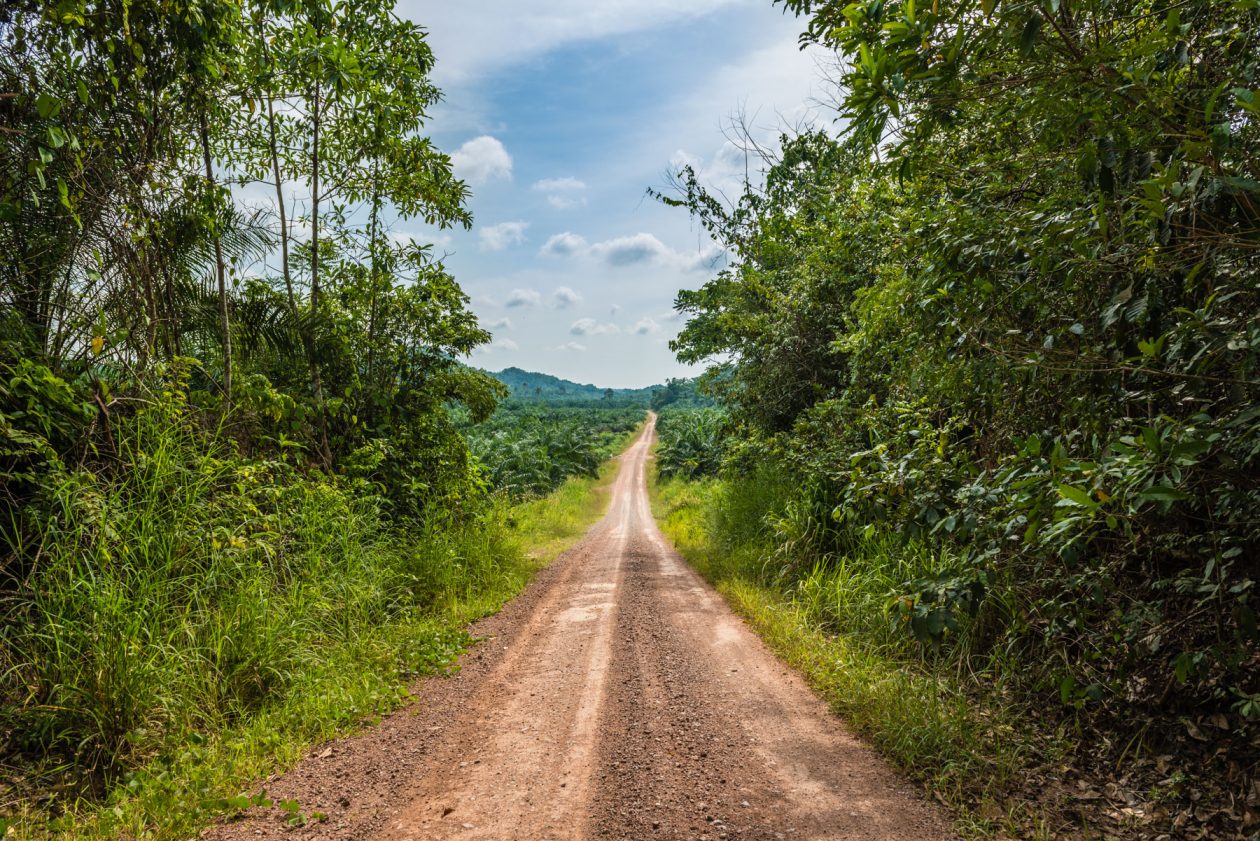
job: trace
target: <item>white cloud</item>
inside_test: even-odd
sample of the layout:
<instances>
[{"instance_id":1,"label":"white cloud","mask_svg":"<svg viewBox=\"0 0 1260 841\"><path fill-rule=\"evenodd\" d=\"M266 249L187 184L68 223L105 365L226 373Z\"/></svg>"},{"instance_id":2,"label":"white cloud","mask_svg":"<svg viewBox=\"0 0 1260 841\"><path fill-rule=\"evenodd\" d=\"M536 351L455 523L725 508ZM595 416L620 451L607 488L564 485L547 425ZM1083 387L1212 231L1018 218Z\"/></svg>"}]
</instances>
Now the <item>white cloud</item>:
<instances>
[{"instance_id":1,"label":"white cloud","mask_svg":"<svg viewBox=\"0 0 1260 841\"><path fill-rule=\"evenodd\" d=\"M686 4L671 0L604 0L594 3L584 0L549 0L545 7L513 0L482 0L476 3L431 3L418 0L402 0L397 7L398 15L422 23L429 31L429 40L438 59L436 73L440 85L482 77L565 44L643 30L700 16L745 0L690 0Z\"/></svg>"},{"instance_id":2,"label":"white cloud","mask_svg":"<svg viewBox=\"0 0 1260 841\"><path fill-rule=\"evenodd\" d=\"M663 258L670 253L670 249L655 236L648 233L640 233L632 235L608 240L593 244L589 250L592 255L613 266L627 266Z\"/></svg>"},{"instance_id":3,"label":"white cloud","mask_svg":"<svg viewBox=\"0 0 1260 841\"><path fill-rule=\"evenodd\" d=\"M615 316L621 310L621 306L618 304L613 304L610 308L610 315Z\"/></svg>"},{"instance_id":4,"label":"white cloud","mask_svg":"<svg viewBox=\"0 0 1260 841\"><path fill-rule=\"evenodd\" d=\"M644 335L657 332L661 329L658 323L650 317L644 317L635 324L632 331L636 335Z\"/></svg>"},{"instance_id":5,"label":"white cloud","mask_svg":"<svg viewBox=\"0 0 1260 841\"><path fill-rule=\"evenodd\" d=\"M763 156L778 160L782 136L809 130L835 130L835 111L821 102L828 98L830 71L826 66L835 56L816 46L801 50L799 45L776 25L767 29L767 39L761 47L748 52L731 54L728 64L713 67L708 79L683 89L657 119L676 128L669 136L676 151L667 160L672 173L691 165L704 187L734 199L742 193L746 181L759 186L769 165ZM712 124L716 118L721 121L723 138L714 138ZM788 16L782 23L794 30L800 25ZM652 132L656 123L650 119L644 123L645 131ZM695 150L713 149L707 156Z\"/></svg>"},{"instance_id":6,"label":"white cloud","mask_svg":"<svg viewBox=\"0 0 1260 841\"><path fill-rule=\"evenodd\" d=\"M496 339L490 343L479 346L474 352L485 355L500 351L514 352L519 350L519 344L511 339L505 338Z\"/></svg>"},{"instance_id":7,"label":"white cloud","mask_svg":"<svg viewBox=\"0 0 1260 841\"><path fill-rule=\"evenodd\" d=\"M493 322L489 325L490 329L505 329L509 330L513 328L513 324L509 318L503 317Z\"/></svg>"},{"instance_id":8,"label":"white cloud","mask_svg":"<svg viewBox=\"0 0 1260 841\"><path fill-rule=\"evenodd\" d=\"M614 334L619 333L620 329L614 323L599 323L595 319L587 318L583 318L576 321L571 325L570 330L571 334L580 336Z\"/></svg>"},{"instance_id":9,"label":"white cloud","mask_svg":"<svg viewBox=\"0 0 1260 841\"><path fill-rule=\"evenodd\" d=\"M494 180L511 180L513 161L503 144L496 138L486 135L482 135L466 142L451 155L452 166L456 176L474 185L484 184Z\"/></svg>"},{"instance_id":10,"label":"white cloud","mask_svg":"<svg viewBox=\"0 0 1260 841\"><path fill-rule=\"evenodd\" d=\"M585 193L587 184L573 177L563 177L539 180L532 185L532 190L544 193L549 204L554 208L563 210L586 205Z\"/></svg>"},{"instance_id":11,"label":"white cloud","mask_svg":"<svg viewBox=\"0 0 1260 841\"><path fill-rule=\"evenodd\" d=\"M720 247L712 245L693 253L680 252L669 247L653 234L642 232L589 244L584 238L571 232L564 232L550 237L540 250L539 255L562 257L583 256L595 259L614 267L623 267L649 263L653 263L685 272L710 270L724 253Z\"/></svg>"},{"instance_id":12,"label":"white cloud","mask_svg":"<svg viewBox=\"0 0 1260 841\"><path fill-rule=\"evenodd\" d=\"M575 290L567 286L562 286L555 289L553 293L553 302L557 309L561 309L569 307L583 300L583 296Z\"/></svg>"},{"instance_id":13,"label":"white cloud","mask_svg":"<svg viewBox=\"0 0 1260 841\"><path fill-rule=\"evenodd\" d=\"M557 347L557 350L575 352L585 352L587 347L575 341L571 341Z\"/></svg>"},{"instance_id":14,"label":"white cloud","mask_svg":"<svg viewBox=\"0 0 1260 841\"><path fill-rule=\"evenodd\" d=\"M479 229L480 248L485 251L500 251L512 245L523 243L525 239L524 231L529 227L529 223L524 221L509 221Z\"/></svg>"},{"instance_id":15,"label":"white cloud","mask_svg":"<svg viewBox=\"0 0 1260 841\"><path fill-rule=\"evenodd\" d=\"M681 268L686 272L712 271L720 266L726 261L727 253L725 249L715 244L690 255L678 255L682 260Z\"/></svg>"},{"instance_id":16,"label":"white cloud","mask_svg":"<svg viewBox=\"0 0 1260 841\"><path fill-rule=\"evenodd\" d=\"M575 178L566 176L566 177L543 179L537 181L532 185L532 189L543 192L565 192L582 191L586 189L586 184L580 180Z\"/></svg>"},{"instance_id":17,"label":"white cloud","mask_svg":"<svg viewBox=\"0 0 1260 841\"><path fill-rule=\"evenodd\" d=\"M541 295L537 290L529 289L517 288L512 290L505 304L506 307L512 308L537 306L541 301Z\"/></svg>"},{"instance_id":18,"label":"white cloud","mask_svg":"<svg viewBox=\"0 0 1260 841\"><path fill-rule=\"evenodd\" d=\"M551 236L542 247L539 253L544 256L569 256L585 250L587 246L586 240L579 235L567 231Z\"/></svg>"}]
</instances>

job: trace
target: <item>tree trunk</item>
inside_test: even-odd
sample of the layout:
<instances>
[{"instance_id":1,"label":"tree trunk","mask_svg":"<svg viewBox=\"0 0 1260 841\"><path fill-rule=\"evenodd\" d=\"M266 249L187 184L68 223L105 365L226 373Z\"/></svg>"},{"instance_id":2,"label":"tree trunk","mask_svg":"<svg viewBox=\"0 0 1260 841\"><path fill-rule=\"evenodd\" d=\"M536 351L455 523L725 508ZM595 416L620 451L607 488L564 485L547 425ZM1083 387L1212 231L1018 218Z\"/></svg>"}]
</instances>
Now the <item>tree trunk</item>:
<instances>
[{"instance_id":1,"label":"tree trunk","mask_svg":"<svg viewBox=\"0 0 1260 841\"><path fill-rule=\"evenodd\" d=\"M380 205L380 198L377 168L373 169L373 189L369 239L370 258L369 263L369 277L371 292L371 298L368 331L366 377L369 390L375 386L374 372L375 348L375 337L378 307L378 282L377 239L378 220ZM376 417L375 404L368 401L366 417L370 429L375 423Z\"/></svg>"},{"instance_id":2,"label":"tree trunk","mask_svg":"<svg viewBox=\"0 0 1260 841\"><path fill-rule=\"evenodd\" d=\"M310 307L312 316L317 315L320 289L319 272L319 215L320 193L320 124L321 90L318 79L315 84L312 104L311 216L311 280ZM332 470L333 462L330 447L319 366L312 346L309 361L319 429L321 456L326 468Z\"/></svg>"},{"instance_id":3,"label":"tree trunk","mask_svg":"<svg viewBox=\"0 0 1260 841\"><path fill-rule=\"evenodd\" d=\"M230 412L232 404L232 371L233 365L229 309L226 288L226 272L217 218L213 228L213 243L216 266L217 288L219 298L223 356L223 388L226 411ZM208 132L207 116L203 107L200 114L200 134L206 179L211 188L215 186Z\"/></svg>"},{"instance_id":4,"label":"tree trunk","mask_svg":"<svg viewBox=\"0 0 1260 841\"><path fill-rule=\"evenodd\" d=\"M275 184L280 230L280 241L282 264L282 273L291 310L296 316L297 305L290 265L289 250L289 236L286 205L283 193L283 183L278 154L273 100L269 93L266 98L268 118L269 148Z\"/></svg>"}]
</instances>

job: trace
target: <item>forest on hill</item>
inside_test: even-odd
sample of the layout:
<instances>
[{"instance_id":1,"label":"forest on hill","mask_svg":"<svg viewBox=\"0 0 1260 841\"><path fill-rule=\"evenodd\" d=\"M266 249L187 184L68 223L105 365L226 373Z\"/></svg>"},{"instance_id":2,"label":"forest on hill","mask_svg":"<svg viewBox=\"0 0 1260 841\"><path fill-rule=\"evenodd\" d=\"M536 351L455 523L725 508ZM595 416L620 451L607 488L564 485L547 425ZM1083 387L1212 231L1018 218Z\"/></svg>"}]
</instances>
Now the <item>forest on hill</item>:
<instances>
[{"instance_id":1,"label":"forest on hill","mask_svg":"<svg viewBox=\"0 0 1260 841\"><path fill-rule=\"evenodd\" d=\"M781 149L749 148L766 179L728 202L689 168L658 198L687 210L735 255L732 266L676 299L688 322L673 345L681 360L711 365L701 384L723 405L721 416L661 416L662 476L721 477L662 489L676 523L666 529L779 643L875 741L952 802L971 805L981 824L1029 838L1080 832L1132 837L1247 838L1260 820L1260 638L1256 623L1260 549L1260 6L1254 2L958 2L785 0L806 23L802 41L838 55L839 129L784 136ZM800 613L773 613L783 597Z\"/></svg>"},{"instance_id":2,"label":"forest on hill","mask_svg":"<svg viewBox=\"0 0 1260 841\"><path fill-rule=\"evenodd\" d=\"M514 367L489 374L507 387L510 398L518 402L539 401L555 404L561 402L578 403L588 401L615 401L620 404L647 406L655 392L665 387L660 385L637 388L603 388L590 384L581 384L548 374L528 371Z\"/></svg>"}]
</instances>

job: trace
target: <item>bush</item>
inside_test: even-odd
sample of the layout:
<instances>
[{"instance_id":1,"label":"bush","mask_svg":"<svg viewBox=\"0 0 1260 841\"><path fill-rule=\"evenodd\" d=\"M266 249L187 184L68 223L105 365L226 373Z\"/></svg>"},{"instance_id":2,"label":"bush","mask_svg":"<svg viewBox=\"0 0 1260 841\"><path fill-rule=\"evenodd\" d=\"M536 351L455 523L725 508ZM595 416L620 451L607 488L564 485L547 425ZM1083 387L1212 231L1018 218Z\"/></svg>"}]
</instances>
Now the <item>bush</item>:
<instances>
[{"instance_id":1,"label":"bush","mask_svg":"<svg viewBox=\"0 0 1260 841\"><path fill-rule=\"evenodd\" d=\"M390 527L385 500L360 481L301 473L288 462L240 457L228 440L205 435L177 392L114 426L115 459L97 467L60 468L40 478L37 494L20 512L25 567L4 581L0 614L0 662L7 664L0 682L0 730L11 736L6 750L34 769L74 765L76 773L108 777L197 732L211 731L285 699L292 685L320 664L325 652L367 636L394 620L488 588L513 569L501 532L480 521L458 527L421 524L405 538Z\"/></svg>"}]
</instances>

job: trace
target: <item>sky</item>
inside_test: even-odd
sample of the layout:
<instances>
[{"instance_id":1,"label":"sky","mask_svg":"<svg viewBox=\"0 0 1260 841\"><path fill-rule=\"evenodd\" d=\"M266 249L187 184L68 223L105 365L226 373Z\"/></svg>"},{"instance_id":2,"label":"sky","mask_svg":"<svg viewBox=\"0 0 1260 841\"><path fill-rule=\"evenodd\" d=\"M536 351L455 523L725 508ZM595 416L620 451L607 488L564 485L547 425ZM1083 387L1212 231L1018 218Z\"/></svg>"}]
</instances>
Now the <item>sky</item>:
<instances>
[{"instance_id":1,"label":"sky","mask_svg":"<svg viewBox=\"0 0 1260 841\"><path fill-rule=\"evenodd\" d=\"M817 55L797 48L802 23L767 0L481 0L475 3L400 0L397 12L425 27L438 62L433 77L445 95L425 128L470 187L473 229L440 231L402 220L394 225L394 237L434 243L494 340L474 353L471 363L493 371L514 365L604 387L640 387L699 372L678 363L667 345L683 324L672 307L677 290L701 286L727 259L681 209L666 207L645 194L665 185L667 172L685 162L695 165L707 183L730 191L745 179L745 155L725 137L732 117L743 112L761 139L772 140L783 126L826 123L825 84Z\"/></svg>"}]
</instances>

